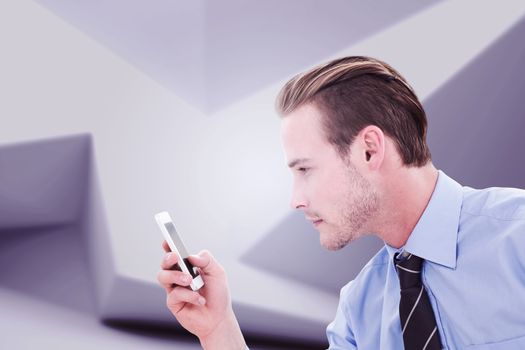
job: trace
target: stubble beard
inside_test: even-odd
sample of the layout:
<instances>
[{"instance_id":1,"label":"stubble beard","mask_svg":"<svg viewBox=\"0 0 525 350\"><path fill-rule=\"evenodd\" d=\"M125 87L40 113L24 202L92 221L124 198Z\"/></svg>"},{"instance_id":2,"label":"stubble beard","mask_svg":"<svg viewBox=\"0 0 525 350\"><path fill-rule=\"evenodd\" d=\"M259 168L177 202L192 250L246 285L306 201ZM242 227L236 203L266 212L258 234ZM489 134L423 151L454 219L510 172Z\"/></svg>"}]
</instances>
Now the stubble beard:
<instances>
[{"instance_id":1,"label":"stubble beard","mask_svg":"<svg viewBox=\"0 0 525 350\"><path fill-rule=\"evenodd\" d=\"M340 202L336 206L337 212L341 213L339 220L334 224L332 230L321 236L321 245L325 248L331 251L336 251L341 249L353 241L365 234L364 230L371 217L378 211L379 206L378 195L372 188L370 184L357 170L353 165L349 164L347 182L345 185L346 191Z\"/></svg>"}]
</instances>

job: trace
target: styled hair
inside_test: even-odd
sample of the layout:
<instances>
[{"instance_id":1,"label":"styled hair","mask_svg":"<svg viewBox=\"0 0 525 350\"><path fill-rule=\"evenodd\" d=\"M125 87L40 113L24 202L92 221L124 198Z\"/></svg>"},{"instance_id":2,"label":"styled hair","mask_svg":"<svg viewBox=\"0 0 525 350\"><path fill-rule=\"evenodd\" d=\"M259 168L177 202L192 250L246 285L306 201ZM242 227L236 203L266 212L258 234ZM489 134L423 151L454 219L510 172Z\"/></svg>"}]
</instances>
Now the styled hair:
<instances>
[{"instance_id":1,"label":"styled hair","mask_svg":"<svg viewBox=\"0 0 525 350\"><path fill-rule=\"evenodd\" d=\"M311 104L318 108L323 116L323 128L329 142L335 146L341 157L345 158L348 154L348 150L358 133L367 126L374 125L378 127L393 140L405 166L413 166L420 167L426 164L431 158L426 140L427 122L425 112L413 89L399 73L386 63L373 58L361 56L351 56L332 61L295 76L284 85L276 99L276 108L279 115L283 118L302 105Z\"/></svg>"}]
</instances>

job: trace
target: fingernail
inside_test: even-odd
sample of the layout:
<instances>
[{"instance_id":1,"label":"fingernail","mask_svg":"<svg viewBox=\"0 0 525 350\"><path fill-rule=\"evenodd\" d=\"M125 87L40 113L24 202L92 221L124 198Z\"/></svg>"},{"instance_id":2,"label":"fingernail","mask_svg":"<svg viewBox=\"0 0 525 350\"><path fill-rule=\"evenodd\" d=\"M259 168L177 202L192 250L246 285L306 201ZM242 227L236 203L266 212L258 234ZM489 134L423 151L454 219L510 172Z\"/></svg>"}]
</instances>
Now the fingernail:
<instances>
[{"instance_id":1,"label":"fingernail","mask_svg":"<svg viewBox=\"0 0 525 350\"><path fill-rule=\"evenodd\" d=\"M203 299L202 295L201 297L199 297L198 301L200 305L205 305L206 301L204 297Z\"/></svg>"},{"instance_id":2,"label":"fingernail","mask_svg":"<svg viewBox=\"0 0 525 350\"><path fill-rule=\"evenodd\" d=\"M171 255L170 253L167 253L164 258L166 259L164 260L169 260L169 259Z\"/></svg>"}]
</instances>

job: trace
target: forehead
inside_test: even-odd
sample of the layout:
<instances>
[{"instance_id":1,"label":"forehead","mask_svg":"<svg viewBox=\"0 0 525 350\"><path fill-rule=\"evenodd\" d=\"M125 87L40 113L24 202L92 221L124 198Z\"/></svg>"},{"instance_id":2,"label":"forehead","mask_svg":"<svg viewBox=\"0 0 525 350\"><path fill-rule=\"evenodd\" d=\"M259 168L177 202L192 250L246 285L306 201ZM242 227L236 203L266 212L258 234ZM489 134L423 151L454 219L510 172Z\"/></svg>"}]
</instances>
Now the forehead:
<instances>
[{"instance_id":1,"label":"forehead","mask_svg":"<svg viewBox=\"0 0 525 350\"><path fill-rule=\"evenodd\" d=\"M303 157L312 157L326 149L331 147L328 142L322 124L322 117L320 111L314 106L309 103L298 108L283 118L281 126L281 135L285 152L288 158Z\"/></svg>"}]
</instances>

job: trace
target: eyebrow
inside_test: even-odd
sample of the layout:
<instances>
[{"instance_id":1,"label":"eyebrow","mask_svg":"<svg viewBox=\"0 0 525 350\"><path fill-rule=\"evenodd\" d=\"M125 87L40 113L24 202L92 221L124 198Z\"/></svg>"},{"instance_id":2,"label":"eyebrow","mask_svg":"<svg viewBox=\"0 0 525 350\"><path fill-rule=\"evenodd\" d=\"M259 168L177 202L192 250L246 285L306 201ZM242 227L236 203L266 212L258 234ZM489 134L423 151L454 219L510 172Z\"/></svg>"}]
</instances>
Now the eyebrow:
<instances>
[{"instance_id":1,"label":"eyebrow","mask_svg":"<svg viewBox=\"0 0 525 350\"><path fill-rule=\"evenodd\" d=\"M289 161L288 167L291 168L295 167L298 164L304 163L310 160L309 158L298 158L300 159L295 159L290 162Z\"/></svg>"}]
</instances>

